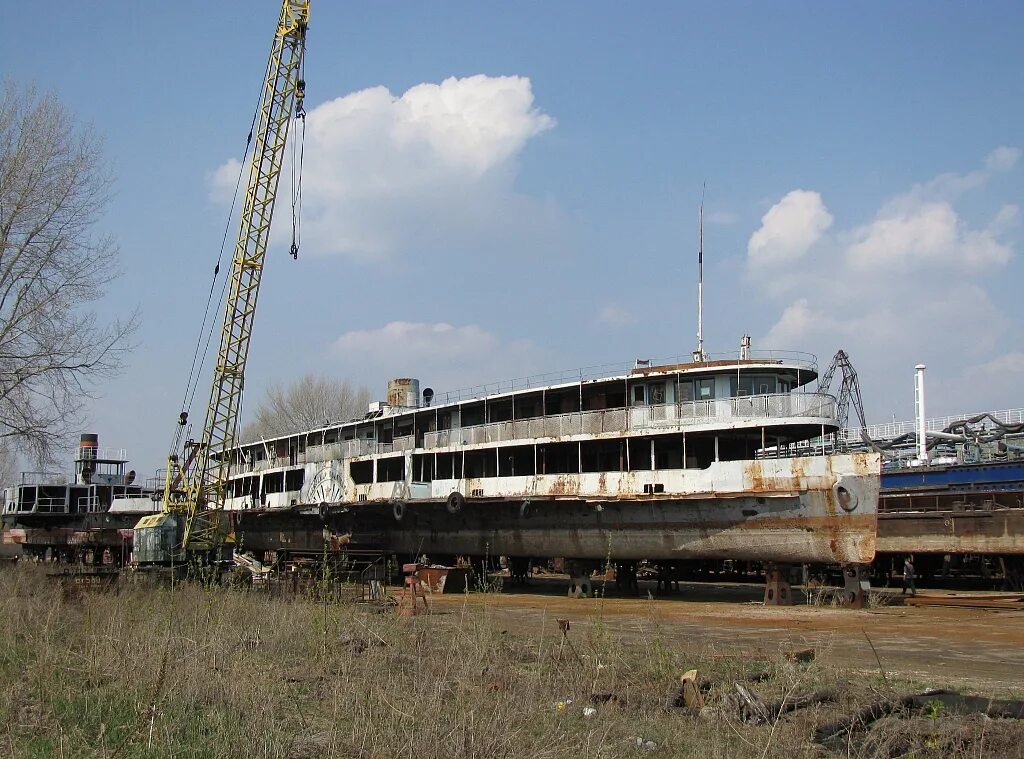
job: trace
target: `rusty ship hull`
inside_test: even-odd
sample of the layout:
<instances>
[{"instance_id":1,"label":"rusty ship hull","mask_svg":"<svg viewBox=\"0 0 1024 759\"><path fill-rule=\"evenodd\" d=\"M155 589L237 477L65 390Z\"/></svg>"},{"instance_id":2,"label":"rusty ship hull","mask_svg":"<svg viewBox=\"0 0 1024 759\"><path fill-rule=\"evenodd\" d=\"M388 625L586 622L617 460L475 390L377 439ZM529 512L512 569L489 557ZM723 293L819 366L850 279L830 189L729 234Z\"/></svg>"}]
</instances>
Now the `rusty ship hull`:
<instances>
[{"instance_id":1,"label":"rusty ship hull","mask_svg":"<svg viewBox=\"0 0 1024 759\"><path fill-rule=\"evenodd\" d=\"M878 495L877 454L858 454L740 462L720 462L703 472L605 473L598 475L563 475L531 478L519 501L492 503L482 501L451 516L445 503L406 509L416 523L390 532L390 545L403 552L440 551L478 555L488 552L516 556L610 557L614 559L737 559L791 562L868 563L874 558L877 527L876 505ZM644 495L645 485L654 486L676 478L693 483L674 487L672 496ZM837 486L856 494L856 507L848 512L838 505ZM600 482L592 489L585 480L592 477ZM463 485L472 492L478 482Z\"/></svg>"}]
</instances>

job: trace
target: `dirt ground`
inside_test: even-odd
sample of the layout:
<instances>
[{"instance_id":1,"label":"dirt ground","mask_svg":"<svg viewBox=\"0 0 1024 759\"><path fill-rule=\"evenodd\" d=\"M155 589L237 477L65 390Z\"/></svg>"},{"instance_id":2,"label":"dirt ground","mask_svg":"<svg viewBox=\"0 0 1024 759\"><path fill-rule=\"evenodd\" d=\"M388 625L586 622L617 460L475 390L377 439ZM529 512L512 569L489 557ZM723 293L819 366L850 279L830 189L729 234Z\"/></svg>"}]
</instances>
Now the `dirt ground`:
<instances>
[{"instance_id":1,"label":"dirt ground","mask_svg":"<svg viewBox=\"0 0 1024 759\"><path fill-rule=\"evenodd\" d=\"M487 606L512 631L532 634L555 627L557 619L569 619L575 629L600 624L624 639L645 637L657 626L663 635L675 634L691 643L707 645L725 654L746 653L771 656L783 651L814 647L822 662L878 673L879 660L884 670L917 681L934 681L944 687L958 686L1002 690L1018 688L1024 677L1024 611L969 608L903 606L898 594L882 594L882 606L860 611L828 606L765 607L761 603L762 586L683 583L678 593L665 597L615 597L610 589L605 597L573 599L564 596L564 580L544 579L521 591L506 588L502 593L433 596L436 613L454 612L467 603ZM928 591L927 595L941 595L943 591Z\"/></svg>"}]
</instances>

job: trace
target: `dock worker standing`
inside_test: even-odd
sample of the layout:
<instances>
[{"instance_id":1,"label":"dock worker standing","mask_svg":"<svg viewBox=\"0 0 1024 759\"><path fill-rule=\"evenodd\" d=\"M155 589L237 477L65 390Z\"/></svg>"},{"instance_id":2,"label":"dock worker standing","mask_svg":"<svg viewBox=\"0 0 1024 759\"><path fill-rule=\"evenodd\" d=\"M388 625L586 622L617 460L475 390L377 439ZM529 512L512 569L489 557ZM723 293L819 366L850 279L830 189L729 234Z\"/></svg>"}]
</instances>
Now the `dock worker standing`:
<instances>
[{"instance_id":1,"label":"dock worker standing","mask_svg":"<svg viewBox=\"0 0 1024 759\"><path fill-rule=\"evenodd\" d=\"M912 555L908 555L905 559L903 567L903 586L901 594L905 594L909 586L912 596L916 596L915 578L915 574Z\"/></svg>"}]
</instances>

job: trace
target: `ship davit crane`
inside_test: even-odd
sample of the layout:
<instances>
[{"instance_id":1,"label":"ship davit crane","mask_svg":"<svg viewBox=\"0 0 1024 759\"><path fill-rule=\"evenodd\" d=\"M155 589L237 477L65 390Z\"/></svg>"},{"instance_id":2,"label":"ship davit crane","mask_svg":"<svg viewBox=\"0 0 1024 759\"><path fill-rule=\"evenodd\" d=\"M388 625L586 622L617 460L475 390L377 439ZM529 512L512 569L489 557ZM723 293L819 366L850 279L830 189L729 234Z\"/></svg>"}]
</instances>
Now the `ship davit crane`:
<instances>
[{"instance_id":1,"label":"ship davit crane","mask_svg":"<svg viewBox=\"0 0 1024 759\"><path fill-rule=\"evenodd\" d=\"M283 0L267 67L259 109L254 121L252 157L229 278L219 345L204 426L198 441L188 441L183 462L174 449L168 458L162 513L142 518L134 531L134 558L136 565L171 564L189 557L205 555L216 562L229 532L222 509L227 489L231 450L235 447L247 359L276 196L292 116L304 116L302 67L309 14L309 0ZM188 422L185 410L178 420L182 428Z\"/></svg>"},{"instance_id":2,"label":"ship davit crane","mask_svg":"<svg viewBox=\"0 0 1024 759\"><path fill-rule=\"evenodd\" d=\"M837 404L838 431L836 437L837 446L846 447L852 442L844 439L848 427L849 411L852 403L861 426L862 442L872 450L879 450L866 434L867 422L857 373L844 349L839 349L833 358L831 364L819 381L819 392L829 393L835 375L838 370L843 377L836 396Z\"/></svg>"}]
</instances>

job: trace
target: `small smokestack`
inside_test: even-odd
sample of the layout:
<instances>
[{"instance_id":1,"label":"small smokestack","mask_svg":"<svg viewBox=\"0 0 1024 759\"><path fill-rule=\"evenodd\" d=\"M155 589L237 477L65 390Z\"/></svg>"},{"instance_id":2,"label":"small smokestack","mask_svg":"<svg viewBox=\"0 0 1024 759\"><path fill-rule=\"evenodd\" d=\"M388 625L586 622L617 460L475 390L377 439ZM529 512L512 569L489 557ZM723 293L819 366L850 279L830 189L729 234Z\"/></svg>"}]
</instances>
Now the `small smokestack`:
<instances>
[{"instance_id":1,"label":"small smokestack","mask_svg":"<svg viewBox=\"0 0 1024 759\"><path fill-rule=\"evenodd\" d=\"M98 454L98 434L87 433L81 434L79 446L78 457L76 464L76 480L77 484L89 484L96 467L95 461Z\"/></svg>"},{"instance_id":2,"label":"small smokestack","mask_svg":"<svg viewBox=\"0 0 1024 759\"><path fill-rule=\"evenodd\" d=\"M929 464L929 454L927 448L927 441L925 395L924 377L926 365L918 364L915 368L915 410L918 432L918 458L921 464Z\"/></svg>"},{"instance_id":3,"label":"small smokestack","mask_svg":"<svg viewBox=\"0 0 1024 759\"><path fill-rule=\"evenodd\" d=\"M387 389L387 404L394 408L419 408L420 396L420 387L419 380L414 378L399 378L388 381Z\"/></svg>"},{"instance_id":4,"label":"small smokestack","mask_svg":"<svg viewBox=\"0 0 1024 759\"><path fill-rule=\"evenodd\" d=\"M79 455L80 459L95 459L98 447L98 434L80 434Z\"/></svg>"}]
</instances>

